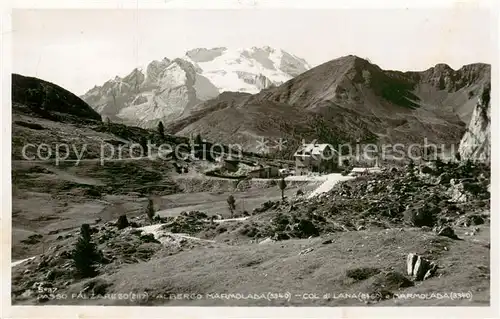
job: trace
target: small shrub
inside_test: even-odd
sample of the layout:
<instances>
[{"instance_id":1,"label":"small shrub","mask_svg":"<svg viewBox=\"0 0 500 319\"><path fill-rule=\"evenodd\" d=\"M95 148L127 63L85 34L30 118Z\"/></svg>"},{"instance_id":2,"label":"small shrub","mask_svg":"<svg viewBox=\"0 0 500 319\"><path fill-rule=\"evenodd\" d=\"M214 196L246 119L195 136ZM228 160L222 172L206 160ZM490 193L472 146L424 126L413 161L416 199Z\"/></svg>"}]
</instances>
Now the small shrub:
<instances>
[{"instance_id":1,"label":"small shrub","mask_svg":"<svg viewBox=\"0 0 500 319\"><path fill-rule=\"evenodd\" d=\"M85 287L87 291L91 292L91 294L96 295L104 296L106 294L107 290L107 288L112 285L111 284L102 279L94 279L86 283Z\"/></svg>"},{"instance_id":2,"label":"small shrub","mask_svg":"<svg viewBox=\"0 0 500 319\"><path fill-rule=\"evenodd\" d=\"M359 267L361 268L350 269L346 271L346 276L355 280L358 281L364 280L369 278L381 272L380 271L380 270L376 268L370 267Z\"/></svg>"},{"instance_id":3,"label":"small shrub","mask_svg":"<svg viewBox=\"0 0 500 319\"><path fill-rule=\"evenodd\" d=\"M130 232L130 234L135 235L140 237L141 236L143 231L138 229L132 229Z\"/></svg>"},{"instance_id":4,"label":"small shrub","mask_svg":"<svg viewBox=\"0 0 500 319\"><path fill-rule=\"evenodd\" d=\"M126 215L120 215L117 222L117 228L120 230L125 228L129 226L129 223L127 218Z\"/></svg>"},{"instance_id":5,"label":"small shrub","mask_svg":"<svg viewBox=\"0 0 500 319\"><path fill-rule=\"evenodd\" d=\"M309 220L305 219L301 219L298 224L297 230L297 234L299 238L306 238L310 236L319 236L319 231L317 227Z\"/></svg>"},{"instance_id":6,"label":"small shrub","mask_svg":"<svg viewBox=\"0 0 500 319\"><path fill-rule=\"evenodd\" d=\"M101 191L100 193L99 189L93 188L86 188L85 191L85 195L92 197L101 197Z\"/></svg>"},{"instance_id":7,"label":"small shrub","mask_svg":"<svg viewBox=\"0 0 500 319\"><path fill-rule=\"evenodd\" d=\"M231 216L232 219L234 213L235 207L235 199L233 195L229 195L227 201Z\"/></svg>"},{"instance_id":8,"label":"small shrub","mask_svg":"<svg viewBox=\"0 0 500 319\"><path fill-rule=\"evenodd\" d=\"M217 227L216 231L219 233L223 233L227 231L227 228L223 227L224 226L220 226L218 227Z\"/></svg>"},{"instance_id":9,"label":"small shrub","mask_svg":"<svg viewBox=\"0 0 500 319\"><path fill-rule=\"evenodd\" d=\"M273 224L275 228L275 231L284 231L290 222L287 216L281 213L278 213L274 219L273 217Z\"/></svg>"},{"instance_id":10,"label":"small shrub","mask_svg":"<svg viewBox=\"0 0 500 319\"><path fill-rule=\"evenodd\" d=\"M439 208L431 205L424 205L421 207L413 208L408 210L404 212L404 216L407 222L416 227L428 226L431 227L435 225L437 213L439 212Z\"/></svg>"},{"instance_id":11,"label":"small shrub","mask_svg":"<svg viewBox=\"0 0 500 319\"><path fill-rule=\"evenodd\" d=\"M282 177L279 182L278 185L281 191L282 202L283 201L285 200L284 191L285 190L287 186L286 182L283 177Z\"/></svg>"},{"instance_id":12,"label":"small shrub","mask_svg":"<svg viewBox=\"0 0 500 319\"><path fill-rule=\"evenodd\" d=\"M165 131L164 126L161 120L158 124L157 130L161 138L164 139L165 137Z\"/></svg>"},{"instance_id":13,"label":"small shrub","mask_svg":"<svg viewBox=\"0 0 500 319\"><path fill-rule=\"evenodd\" d=\"M150 221L153 221L155 216L154 204L152 199L149 199L148 201L148 205L146 209L146 214Z\"/></svg>"},{"instance_id":14,"label":"small shrub","mask_svg":"<svg viewBox=\"0 0 500 319\"><path fill-rule=\"evenodd\" d=\"M77 242L74 250L72 256L73 261L76 268L79 274L83 277L91 277L96 275L95 264L101 259L101 255L97 249L97 246L91 240L91 232L89 224L82 224L80 232L80 237Z\"/></svg>"},{"instance_id":15,"label":"small shrub","mask_svg":"<svg viewBox=\"0 0 500 319\"><path fill-rule=\"evenodd\" d=\"M160 242L156 239L155 238L153 234L145 234L140 236L140 240L146 243L158 243Z\"/></svg>"}]
</instances>

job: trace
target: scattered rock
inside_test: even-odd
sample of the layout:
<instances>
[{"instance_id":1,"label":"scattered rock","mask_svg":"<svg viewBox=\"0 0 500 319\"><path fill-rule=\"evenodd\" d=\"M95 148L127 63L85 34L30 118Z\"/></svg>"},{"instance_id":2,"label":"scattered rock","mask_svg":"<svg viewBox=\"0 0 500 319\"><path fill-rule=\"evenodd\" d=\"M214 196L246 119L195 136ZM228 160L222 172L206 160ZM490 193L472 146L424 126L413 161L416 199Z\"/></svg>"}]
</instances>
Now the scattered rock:
<instances>
[{"instance_id":1,"label":"scattered rock","mask_svg":"<svg viewBox=\"0 0 500 319\"><path fill-rule=\"evenodd\" d=\"M454 183L450 183L451 185L450 189L448 191L451 197L450 201L460 203L466 202L468 200L467 195L464 190L464 188L463 184L457 184L454 180Z\"/></svg>"},{"instance_id":2,"label":"scattered rock","mask_svg":"<svg viewBox=\"0 0 500 319\"><path fill-rule=\"evenodd\" d=\"M425 280L429 278L434 275L437 270L437 265L433 263L432 262L429 266L429 268L425 274L423 278L423 280Z\"/></svg>"},{"instance_id":3,"label":"scattered rock","mask_svg":"<svg viewBox=\"0 0 500 319\"><path fill-rule=\"evenodd\" d=\"M276 208L282 203L279 201L267 201L262 204L261 207L256 208L252 211L255 213L262 213L267 211L271 209L272 208Z\"/></svg>"},{"instance_id":4,"label":"scattered rock","mask_svg":"<svg viewBox=\"0 0 500 319\"><path fill-rule=\"evenodd\" d=\"M44 237L40 234L32 234L34 235L30 235L27 239L21 240L22 243L31 245L36 244L40 242L42 237Z\"/></svg>"},{"instance_id":5,"label":"scattered rock","mask_svg":"<svg viewBox=\"0 0 500 319\"><path fill-rule=\"evenodd\" d=\"M373 301L378 301L391 298L395 295L391 290L399 291L400 289L410 287L414 285L414 283L402 274L394 271L388 271L390 272L385 272L374 275L370 280L372 280L372 284L369 286L368 291L372 296L376 296L376 299Z\"/></svg>"},{"instance_id":6,"label":"scattered rock","mask_svg":"<svg viewBox=\"0 0 500 319\"><path fill-rule=\"evenodd\" d=\"M46 280L51 281L55 279L56 277L56 272L54 270L50 270L46 275L45 278Z\"/></svg>"},{"instance_id":7,"label":"scattered rock","mask_svg":"<svg viewBox=\"0 0 500 319\"><path fill-rule=\"evenodd\" d=\"M111 286L111 284L102 279L98 278L99 279L93 279L88 282L84 285L84 291L92 295L99 295L103 296L106 294L107 288Z\"/></svg>"},{"instance_id":8,"label":"scattered rock","mask_svg":"<svg viewBox=\"0 0 500 319\"><path fill-rule=\"evenodd\" d=\"M413 274L413 270L418 257L416 254L410 253L409 253L407 257L407 275L412 276Z\"/></svg>"},{"instance_id":9,"label":"scattered rock","mask_svg":"<svg viewBox=\"0 0 500 319\"><path fill-rule=\"evenodd\" d=\"M451 175L450 174L445 172L446 173L443 173L439 176L438 181L439 184L444 185L450 184L451 179Z\"/></svg>"},{"instance_id":10,"label":"scattered rock","mask_svg":"<svg viewBox=\"0 0 500 319\"><path fill-rule=\"evenodd\" d=\"M448 237L454 239L458 239L458 237L455 233L453 229L449 226L444 226L439 229L437 233L439 237L440 236L443 236Z\"/></svg>"},{"instance_id":11,"label":"scattered rock","mask_svg":"<svg viewBox=\"0 0 500 319\"><path fill-rule=\"evenodd\" d=\"M424 165L420 167L420 173L423 174L433 174L434 172L434 170L430 167L426 165Z\"/></svg>"},{"instance_id":12,"label":"scattered rock","mask_svg":"<svg viewBox=\"0 0 500 319\"><path fill-rule=\"evenodd\" d=\"M153 234L145 234L140 236L140 240L146 243L160 243L157 239L156 240Z\"/></svg>"},{"instance_id":13,"label":"scattered rock","mask_svg":"<svg viewBox=\"0 0 500 319\"><path fill-rule=\"evenodd\" d=\"M314 248L308 248L299 252L299 255L303 255L308 253L314 250Z\"/></svg>"},{"instance_id":14,"label":"scattered rock","mask_svg":"<svg viewBox=\"0 0 500 319\"><path fill-rule=\"evenodd\" d=\"M333 243L333 240L331 239L329 239L322 242L323 246L324 245Z\"/></svg>"},{"instance_id":15,"label":"scattered rock","mask_svg":"<svg viewBox=\"0 0 500 319\"><path fill-rule=\"evenodd\" d=\"M21 295L22 298L27 298L31 297L31 296L33 293L31 289L28 289L24 291Z\"/></svg>"},{"instance_id":16,"label":"scattered rock","mask_svg":"<svg viewBox=\"0 0 500 319\"><path fill-rule=\"evenodd\" d=\"M456 225L468 227L470 226L474 226L481 225L485 223L485 219L481 216L476 214L470 214L472 215L467 215L462 217L458 220L456 221Z\"/></svg>"},{"instance_id":17,"label":"scattered rock","mask_svg":"<svg viewBox=\"0 0 500 319\"><path fill-rule=\"evenodd\" d=\"M436 271L438 267L437 265L422 257L413 253L409 253L407 257L407 274L415 280L419 281L427 279L432 276L433 276Z\"/></svg>"}]
</instances>

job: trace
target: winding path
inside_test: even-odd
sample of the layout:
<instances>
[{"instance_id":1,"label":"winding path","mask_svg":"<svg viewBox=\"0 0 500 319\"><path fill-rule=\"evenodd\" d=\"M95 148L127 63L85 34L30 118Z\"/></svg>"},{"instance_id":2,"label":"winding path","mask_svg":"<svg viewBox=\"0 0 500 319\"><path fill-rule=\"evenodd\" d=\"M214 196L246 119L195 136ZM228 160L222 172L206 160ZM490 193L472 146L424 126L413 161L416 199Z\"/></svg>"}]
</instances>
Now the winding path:
<instances>
[{"instance_id":1,"label":"winding path","mask_svg":"<svg viewBox=\"0 0 500 319\"><path fill-rule=\"evenodd\" d=\"M326 179L323 183L310 194L309 194L308 198L311 198L323 193L330 191L338 182L352 179L355 177L349 176L344 176L340 174L337 173L333 174L323 175Z\"/></svg>"}]
</instances>

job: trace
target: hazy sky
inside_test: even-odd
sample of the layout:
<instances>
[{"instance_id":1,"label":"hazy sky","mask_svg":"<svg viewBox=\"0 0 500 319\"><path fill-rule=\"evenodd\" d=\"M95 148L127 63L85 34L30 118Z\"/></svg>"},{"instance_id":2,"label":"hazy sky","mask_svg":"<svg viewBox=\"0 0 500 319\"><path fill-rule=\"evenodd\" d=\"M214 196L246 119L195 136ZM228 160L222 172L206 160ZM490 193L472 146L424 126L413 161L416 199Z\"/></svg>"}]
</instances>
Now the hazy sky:
<instances>
[{"instance_id":1,"label":"hazy sky","mask_svg":"<svg viewBox=\"0 0 500 319\"><path fill-rule=\"evenodd\" d=\"M272 9L218 10L184 10L180 9L162 10L14 10L12 18L13 29L12 50L13 72L38 77L55 83L77 94L82 94L95 85L99 85L116 75L123 76L137 66L146 64L154 59L181 57L189 49L200 47L208 48L222 46L237 48L268 45L276 48L280 48L305 59L313 66L344 55L353 54L370 60L385 69L411 70L424 70L438 63L446 63L456 69L465 64L477 62L492 63L495 48L492 19L487 11L456 9L326 9L320 10Z\"/></svg>"}]
</instances>

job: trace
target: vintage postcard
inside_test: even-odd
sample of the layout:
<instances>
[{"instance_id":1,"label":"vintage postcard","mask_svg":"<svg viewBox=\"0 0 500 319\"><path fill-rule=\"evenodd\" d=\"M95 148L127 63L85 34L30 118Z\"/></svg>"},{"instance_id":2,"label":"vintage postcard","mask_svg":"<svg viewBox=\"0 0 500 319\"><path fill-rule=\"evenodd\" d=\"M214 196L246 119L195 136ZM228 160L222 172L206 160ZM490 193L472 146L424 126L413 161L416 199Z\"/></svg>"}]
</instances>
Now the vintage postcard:
<instances>
[{"instance_id":1,"label":"vintage postcard","mask_svg":"<svg viewBox=\"0 0 500 319\"><path fill-rule=\"evenodd\" d=\"M492 178L495 153L491 140L498 97L498 5L485 1L397 1L176 1L154 2L103 1L99 4L80 1L49 1L45 4L18 1L5 8L2 23L2 144L10 155L2 158L2 245L4 318L107 317L327 317L444 315L498 317L498 218L493 211L494 202Z\"/></svg>"}]
</instances>

